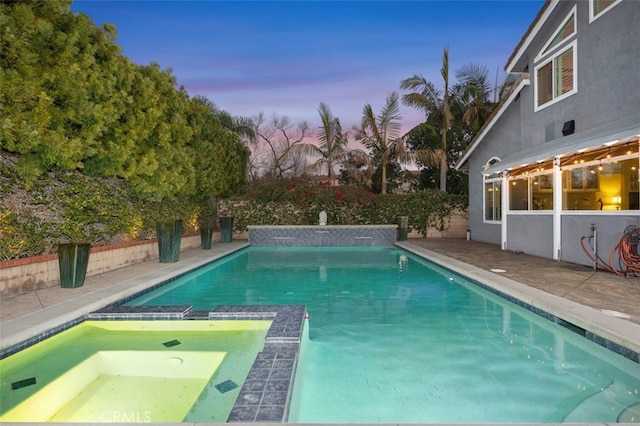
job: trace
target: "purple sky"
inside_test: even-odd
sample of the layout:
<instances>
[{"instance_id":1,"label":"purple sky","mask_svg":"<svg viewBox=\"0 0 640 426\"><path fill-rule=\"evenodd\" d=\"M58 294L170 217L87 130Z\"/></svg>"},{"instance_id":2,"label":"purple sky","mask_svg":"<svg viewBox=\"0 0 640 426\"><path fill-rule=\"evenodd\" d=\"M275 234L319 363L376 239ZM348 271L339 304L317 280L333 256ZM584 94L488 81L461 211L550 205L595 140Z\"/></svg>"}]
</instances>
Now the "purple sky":
<instances>
[{"instance_id":1,"label":"purple sky","mask_svg":"<svg viewBox=\"0 0 640 426\"><path fill-rule=\"evenodd\" d=\"M118 29L118 42L126 56L136 63L146 65L155 60L163 69L171 68L178 81L191 96L203 95L233 115L250 117L262 112L268 117L275 113L288 116L292 122L308 121L314 130L319 125L318 104L325 101L346 128L359 123L365 103L370 103L378 114L388 93L399 90L400 81L415 74L421 74L441 88L442 82L440 71L443 48L449 46L451 81L455 81L455 70L469 63L487 66L493 79L497 70L501 82L504 77L504 64L543 4L544 0L476 1L240 1L115 1L75 0L72 11L86 13L96 24L113 23ZM419 111L402 106L403 130L407 131L423 120Z\"/></svg>"}]
</instances>

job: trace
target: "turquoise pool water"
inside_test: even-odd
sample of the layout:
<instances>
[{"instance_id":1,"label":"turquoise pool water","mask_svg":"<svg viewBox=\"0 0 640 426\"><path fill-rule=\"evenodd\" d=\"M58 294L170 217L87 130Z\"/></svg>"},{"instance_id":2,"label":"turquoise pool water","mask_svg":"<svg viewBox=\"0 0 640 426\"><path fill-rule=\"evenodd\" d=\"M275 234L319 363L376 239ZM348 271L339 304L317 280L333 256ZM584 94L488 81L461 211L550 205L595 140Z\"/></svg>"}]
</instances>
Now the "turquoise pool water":
<instances>
[{"instance_id":1,"label":"turquoise pool water","mask_svg":"<svg viewBox=\"0 0 640 426\"><path fill-rule=\"evenodd\" d=\"M635 422L640 421L640 365L610 351L416 256L395 248L249 248L202 268L128 303L132 305L194 304L194 309L208 310L220 304L306 304L310 315L309 341L304 342L293 392L288 422L365 423Z\"/></svg>"}]
</instances>

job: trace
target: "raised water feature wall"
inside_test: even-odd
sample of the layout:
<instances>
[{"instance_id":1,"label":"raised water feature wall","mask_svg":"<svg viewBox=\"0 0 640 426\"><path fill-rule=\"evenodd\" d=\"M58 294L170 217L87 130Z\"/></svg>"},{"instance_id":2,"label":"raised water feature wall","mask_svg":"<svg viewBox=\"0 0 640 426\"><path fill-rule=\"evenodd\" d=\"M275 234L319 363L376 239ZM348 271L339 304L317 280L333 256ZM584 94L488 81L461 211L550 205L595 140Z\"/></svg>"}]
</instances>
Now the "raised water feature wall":
<instances>
[{"instance_id":1,"label":"raised water feature wall","mask_svg":"<svg viewBox=\"0 0 640 426\"><path fill-rule=\"evenodd\" d=\"M344 225L290 226L283 225L281 226L249 226L249 243L253 246L308 246L313 247L336 246L389 246L395 244L397 231L397 225Z\"/></svg>"}]
</instances>

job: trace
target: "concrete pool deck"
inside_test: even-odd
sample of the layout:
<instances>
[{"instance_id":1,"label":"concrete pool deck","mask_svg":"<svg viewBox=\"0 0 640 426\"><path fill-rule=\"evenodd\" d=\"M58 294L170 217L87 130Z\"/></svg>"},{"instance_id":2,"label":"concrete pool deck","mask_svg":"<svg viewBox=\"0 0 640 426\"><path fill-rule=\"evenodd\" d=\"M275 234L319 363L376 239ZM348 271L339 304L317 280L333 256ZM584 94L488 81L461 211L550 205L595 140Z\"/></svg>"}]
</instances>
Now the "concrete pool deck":
<instances>
[{"instance_id":1,"label":"concrete pool deck","mask_svg":"<svg viewBox=\"0 0 640 426\"><path fill-rule=\"evenodd\" d=\"M467 277L478 281L495 283L501 291L514 292L528 303L535 300L535 306L542 306L550 312L640 353L640 279L619 277L613 274L574 264L554 261L524 254L502 251L498 246L459 239L411 239L398 244L403 248L430 258L453 270L462 270ZM246 241L214 244L211 250L194 249L181 253L180 262L165 264L152 261L137 264L87 278L83 287L74 289L55 287L43 289L1 300L0 305L0 347L5 348L77 318L115 301L232 252L248 245ZM494 273L490 269L500 269L506 272Z\"/></svg>"}]
</instances>

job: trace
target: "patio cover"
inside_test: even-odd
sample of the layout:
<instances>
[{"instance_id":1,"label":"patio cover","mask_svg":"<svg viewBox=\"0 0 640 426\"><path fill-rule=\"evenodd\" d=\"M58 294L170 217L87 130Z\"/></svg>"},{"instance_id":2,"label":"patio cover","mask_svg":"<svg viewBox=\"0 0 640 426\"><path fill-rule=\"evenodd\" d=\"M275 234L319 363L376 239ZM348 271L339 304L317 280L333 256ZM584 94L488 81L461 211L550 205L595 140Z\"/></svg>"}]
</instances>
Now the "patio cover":
<instances>
[{"instance_id":1,"label":"patio cover","mask_svg":"<svg viewBox=\"0 0 640 426\"><path fill-rule=\"evenodd\" d=\"M578 133L528 148L508 156L486 169L481 173L488 175L521 166L562 156L573 154L581 150L599 148L614 141L625 142L640 135L640 114L636 114L626 118Z\"/></svg>"}]
</instances>

